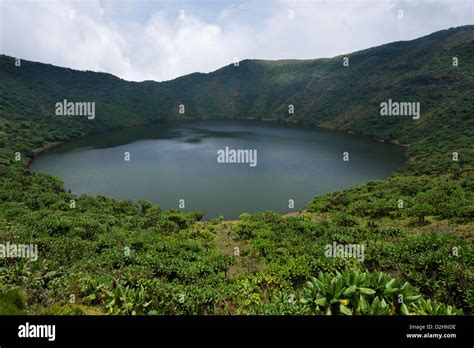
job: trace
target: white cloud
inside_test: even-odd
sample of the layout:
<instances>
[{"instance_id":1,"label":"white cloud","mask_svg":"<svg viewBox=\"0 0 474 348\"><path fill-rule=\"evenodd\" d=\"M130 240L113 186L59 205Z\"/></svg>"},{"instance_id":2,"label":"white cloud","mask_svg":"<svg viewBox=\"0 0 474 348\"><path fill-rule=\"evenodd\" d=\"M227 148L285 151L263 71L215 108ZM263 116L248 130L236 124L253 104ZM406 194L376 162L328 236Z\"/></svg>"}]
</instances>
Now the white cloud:
<instances>
[{"instance_id":1,"label":"white cloud","mask_svg":"<svg viewBox=\"0 0 474 348\"><path fill-rule=\"evenodd\" d=\"M474 23L472 0L408 1L363 1L351 0L341 1L269 2L263 12L260 4L250 2L222 9L205 20L194 15L191 6L186 11L184 21L178 18L178 7L175 12L157 8L146 20L140 21L121 18L111 15L115 10L110 2L105 4L92 0L83 2L69 1L53 1L25 2L9 0L0 0L1 42L1 53L37 61L84 70L105 71L129 80L166 80L197 71L208 72L233 62L234 57L270 59L297 58L303 59L333 56L393 41L411 39L445 28ZM289 19L288 10L294 10L295 18ZM404 18L398 20L398 10L403 10ZM133 6L144 6L144 2L138 2Z\"/></svg>"}]
</instances>

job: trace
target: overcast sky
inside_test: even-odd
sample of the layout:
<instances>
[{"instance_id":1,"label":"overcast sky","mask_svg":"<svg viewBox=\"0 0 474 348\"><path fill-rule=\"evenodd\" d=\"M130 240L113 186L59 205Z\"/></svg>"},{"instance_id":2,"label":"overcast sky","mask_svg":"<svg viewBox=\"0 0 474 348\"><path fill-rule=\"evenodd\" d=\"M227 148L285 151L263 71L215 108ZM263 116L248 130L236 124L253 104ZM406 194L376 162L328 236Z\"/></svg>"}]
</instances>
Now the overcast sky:
<instances>
[{"instance_id":1,"label":"overcast sky","mask_svg":"<svg viewBox=\"0 0 474 348\"><path fill-rule=\"evenodd\" d=\"M394 41L413 39L442 29L474 23L474 0L401 1L397 0L293 1L226 1L222 0L164 1L93 0L77 1L38 1L0 0L0 53L22 58L76 69L108 72L128 80L166 80L194 72L209 72L238 60L250 58L267 59L309 59L334 56Z\"/></svg>"}]
</instances>

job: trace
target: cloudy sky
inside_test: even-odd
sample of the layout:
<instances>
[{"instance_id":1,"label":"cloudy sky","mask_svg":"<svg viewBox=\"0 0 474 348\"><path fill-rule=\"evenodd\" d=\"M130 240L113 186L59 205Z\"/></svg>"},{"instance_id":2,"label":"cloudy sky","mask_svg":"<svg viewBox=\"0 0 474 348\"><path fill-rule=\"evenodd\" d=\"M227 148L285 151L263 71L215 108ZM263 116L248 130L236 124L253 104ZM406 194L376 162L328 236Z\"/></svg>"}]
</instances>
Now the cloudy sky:
<instances>
[{"instance_id":1,"label":"cloudy sky","mask_svg":"<svg viewBox=\"0 0 474 348\"><path fill-rule=\"evenodd\" d=\"M128 80L167 80L193 72L209 72L238 60L250 58L267 59L309 59L334 56L394 41L413 39L441 29L474 23L474 0L433 0L429 1L371 0L308 0L304 1L286 0L255 0L251 1L199 0L185 1L173 0L126 0L40 1L0 0L0 53L22 58L76 69L108 72Z\"/></svg>"}]
</instances>

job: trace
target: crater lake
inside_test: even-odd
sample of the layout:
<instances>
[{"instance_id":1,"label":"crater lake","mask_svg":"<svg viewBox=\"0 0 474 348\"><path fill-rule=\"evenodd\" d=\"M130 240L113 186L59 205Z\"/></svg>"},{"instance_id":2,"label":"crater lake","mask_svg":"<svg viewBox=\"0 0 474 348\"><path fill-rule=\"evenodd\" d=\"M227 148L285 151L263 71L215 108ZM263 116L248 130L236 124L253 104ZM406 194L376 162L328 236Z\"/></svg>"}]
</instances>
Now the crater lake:
<instances>
[{"instance_id":1,"label":"crater lake","mask_svg":"<svg viewBox=\"0 0 474 348\"><path fill-rule=\"evenodd\" d=\"M372 180L386 178L405 163L405 155L402 147L348 134L312 127L251 121L165 121L157 124L119 129L70 141L39 154L30 165L32 171L58 176L65 182L65 188L76 194L101 195L116 199L147 200L166 210L173 208L179 209L180 200L184 200L184 211L205 211L204 219L210 219L222 215L228 219L234 219L244 212L251 213L268 210L280 213L294 212L305 208L309 200L315 196L350 187ZM218 161L218 152L227 149L255 151L256 162L253 167L247 163L235 163ZM348 161L343 160L347 151Z\"/></svg>"}]
</instances>

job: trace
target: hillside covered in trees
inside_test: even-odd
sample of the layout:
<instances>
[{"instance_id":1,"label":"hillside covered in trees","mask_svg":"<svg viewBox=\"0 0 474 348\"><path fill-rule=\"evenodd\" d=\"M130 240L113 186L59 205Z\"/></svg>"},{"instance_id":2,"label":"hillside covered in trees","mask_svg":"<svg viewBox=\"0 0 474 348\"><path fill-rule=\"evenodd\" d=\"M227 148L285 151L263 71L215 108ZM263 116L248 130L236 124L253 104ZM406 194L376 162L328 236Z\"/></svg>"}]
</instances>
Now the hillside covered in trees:
<instances>
[{"instance_id":1,"label":"hillside covered in trees","mask_svg":"<svg viewBox=\"0 0 474 348\"><path fill-rule=\"evenodd\" d=\"M474 145L474 25L441 31L412 41L397 42L329 59L273 61L247 60L207 74L193 74L165 82L129 82L105 73L79 71L0 56L0 243L37 243L39 260L5 258L0 267L0 313L73 314L472 314L474 302L473 239L474 194L473 165ZM114 128L156 122L166 119L255 119L301 123L344 131L407 145L407 165L387 180L377 181L312 199L306 211L284 216L269 212L251 215L243 213L238 221L201 221L202 213L187 214L176 210L165 212L148 202L121 201L68 193L59 178L31 172L26 164L41 148L77 137ZM389 99L421 103L421 118L380 116L380 103ZM53 105L63 100L96 102L96 118L56 116ZM326 257L325 246L334 243L340 244L365 243L365 259ZM185 114L179 114L180 105L185 106ZM294 113L288 113L289 104L294 106Z\"/></svg>"}]
</instances>

